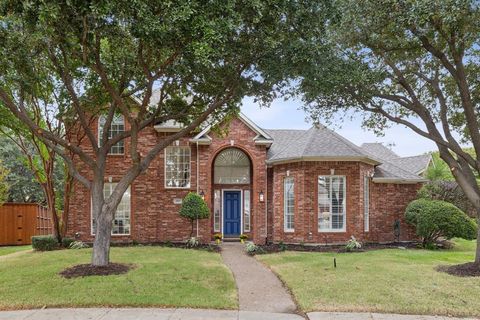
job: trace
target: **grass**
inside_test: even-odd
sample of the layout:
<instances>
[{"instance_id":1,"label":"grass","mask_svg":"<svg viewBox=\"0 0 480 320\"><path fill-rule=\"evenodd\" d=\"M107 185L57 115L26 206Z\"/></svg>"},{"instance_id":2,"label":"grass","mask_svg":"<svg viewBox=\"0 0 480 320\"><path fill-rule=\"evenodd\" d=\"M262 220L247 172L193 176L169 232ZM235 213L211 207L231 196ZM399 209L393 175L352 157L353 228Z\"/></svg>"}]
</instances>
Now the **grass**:
<instances>
[{"instance_id":1,"label":"grass","mask_svg":"<svg viewBox=\"0 0 480 320\"><path fill-rule=\"evenodd\" d=\"M23 246L8 246L0 247L0 256L4 256L9 254L21 251L29 250L32 249L31 245L27 245Z\"/></svg>"},{"instance_id":2,"label":"grass","mask_svg":"<svg viewBox=\"0 0 480 320\"><path fill-rule=\"evenodd\" d=\"M328 253L287 252L257 256L257 258L275 271L291 290L301 309L306 312L317 311L345 311L440 315L463 316L480 316L480 277L472 278L461 278L438 272L434 269L439 265L457 264L473 261L475 241L456 240L457 245L454 249L443 251L389 249L359 253L344 253L340 254ZM337 269L333 267L333 257L337 259Z\"/></svg>"},{"instance_id":3,"label":"grass","mask_svg":"<svg viewBox=\"0 0 480 320\"><path fill-rule=\"evenodd\" d=\"M116 247L111 250L111 262L132 263L136 265L135 269L124 275L99 276L71 279L65 279L57 274L68 266L90 262L91 249L54 251L41 253L37 252L27 253L19 257L7 258L0 262L0 310L35 308L44 306L51 307L140 306L211 308L232 309L237 307L237 296L234 280L229 270L223 264L219 254L204 251L157 247L130 247L122 248Z\"/></svg>"}]
</instances>

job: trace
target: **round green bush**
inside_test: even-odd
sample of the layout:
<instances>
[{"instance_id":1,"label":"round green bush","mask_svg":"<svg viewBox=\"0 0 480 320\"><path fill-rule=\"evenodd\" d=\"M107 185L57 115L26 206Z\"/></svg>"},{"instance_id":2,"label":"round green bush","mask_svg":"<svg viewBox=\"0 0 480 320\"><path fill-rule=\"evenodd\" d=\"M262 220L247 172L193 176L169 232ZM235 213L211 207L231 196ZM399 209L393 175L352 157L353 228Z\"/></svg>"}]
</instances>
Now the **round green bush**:
<instances>
[{"instance_id":1,"label":"round green bush","mask_svg":"<svg viewBox=\"0 0 480 320\"><path fill-rule=\"evenodd\" d=\"M183 200L181 209L180 210L180 214L181 216L191 220L192 228L191 235L193 235L193 222L197 219L204 219L210 217L210 212L208 207L206 203L198 193L189 192Z\"/></svg>"},{"instance_id":2,"label":"round green bush","mask_svg":"<svg viewBox=\"0 0 480 320\"><path fill-rule=\"evenodd\" d=\"M418 236L422 237L424 246L434 243L441 237L448 239L455 237L463 238L469 240L475 239L477 232L477 225L475 221L469 217L462 211L451 203L439 200L418 199L413 201L407 206L405 216L407 223L414 225Z\"/></svg>"}]
</instances>

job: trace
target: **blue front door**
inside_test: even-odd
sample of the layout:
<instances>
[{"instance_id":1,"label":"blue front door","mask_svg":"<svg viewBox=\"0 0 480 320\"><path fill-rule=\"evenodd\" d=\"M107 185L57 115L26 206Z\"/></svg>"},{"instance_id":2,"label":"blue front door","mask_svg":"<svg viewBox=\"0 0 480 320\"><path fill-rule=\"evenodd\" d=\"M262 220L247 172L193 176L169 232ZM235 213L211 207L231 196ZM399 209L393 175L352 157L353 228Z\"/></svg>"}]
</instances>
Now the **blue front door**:
<instances>
[{"instance_id":1,"label":"blue front door","mask_svg":"<svg viewBox=\"0 0 480 320\"><path fill-rule=\"evenodd\" d=\"M241 215L241 208L240 204L241 200L241 195L240 191L225 191L224 194L224 236L231 237L240 235Z\"/></svg>"}]
</instances>

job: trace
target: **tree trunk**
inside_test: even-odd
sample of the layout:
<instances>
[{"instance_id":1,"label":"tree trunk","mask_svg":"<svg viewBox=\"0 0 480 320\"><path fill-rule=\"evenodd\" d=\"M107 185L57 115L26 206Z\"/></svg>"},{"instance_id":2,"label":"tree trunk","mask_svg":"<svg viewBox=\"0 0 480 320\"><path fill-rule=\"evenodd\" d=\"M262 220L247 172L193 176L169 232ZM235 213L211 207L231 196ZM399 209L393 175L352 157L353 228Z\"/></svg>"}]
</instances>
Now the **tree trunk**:
<instances>
[{"instance_id":1,"label":"tree trunk","mask_svg":"<svg viewBox=\"0 0 480 320\"><path fill-rule=\"evenodd\" d=\"M109 259L110 245L112 226L112 221L113 213L105 212L100 212L96 216L96 223L95 238L93 246L92 261L92 266L105 266L109 264Z\"/></svg>"},{"instance_id":2,"label":"tree trunk","mask_svg":"<svg viewBox=\"0 0 480 320\"><path fill-rule=\"evenodd\" d=\"M477 264L480 269L480 209L477 209L477 227L478 225L477 232L477 241L475 259L475 264Z\"/></svg>"}]
</instances>

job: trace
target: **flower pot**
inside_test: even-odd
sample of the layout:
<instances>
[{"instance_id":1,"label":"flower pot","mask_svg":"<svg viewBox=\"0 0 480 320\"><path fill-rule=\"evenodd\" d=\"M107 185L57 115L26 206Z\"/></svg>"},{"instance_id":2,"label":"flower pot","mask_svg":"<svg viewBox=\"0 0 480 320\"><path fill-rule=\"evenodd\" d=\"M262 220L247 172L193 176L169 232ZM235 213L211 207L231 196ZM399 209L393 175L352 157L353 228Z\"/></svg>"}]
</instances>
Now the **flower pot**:
<instances>
[{"instance_id":1,"label":"flower pot","mask_svg":"<svg viewBox=\"0 0 480 320\"><path fill-rule=\"evenodd\" d=\"M220 244L220 239L216 239L215 241L217 245Z\"/></svg>"},{"instance_id":2,"label":"flower pot","mask_svg":"<svg viewBox=\"0 0 480 320\"><path fill-rule=\"evenodd\" d=\"M243 245L244 242L244 239L240 239L240 241Z\"/></svg>"}]
</instances>

